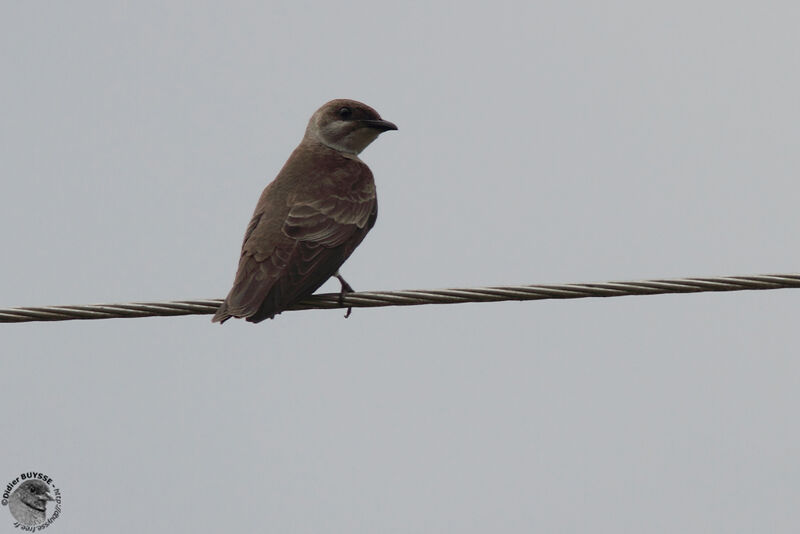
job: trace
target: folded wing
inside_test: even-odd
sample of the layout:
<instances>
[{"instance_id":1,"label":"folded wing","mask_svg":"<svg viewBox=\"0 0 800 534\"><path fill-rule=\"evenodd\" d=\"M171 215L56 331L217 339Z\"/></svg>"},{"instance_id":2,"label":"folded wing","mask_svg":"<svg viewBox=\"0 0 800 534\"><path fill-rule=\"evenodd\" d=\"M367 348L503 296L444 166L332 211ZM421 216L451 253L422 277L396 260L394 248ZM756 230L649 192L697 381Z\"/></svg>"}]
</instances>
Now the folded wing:
<instances>
[{"instance_id":1,"label":"folded wing","mask_svg":"<svg viewBox=\"0 0 800 534\"><path fill-rule=\"evenodd\" d=\"M339 269L374 224L377 214L377 204L374 185L370 171L364 165L365 176L349 188L335 187L323 182L319 187L289 196L286 203L288 208L281 213L256 212L245 235L238 272L233 286L224 304L214 317L214 321L223 321L232 316L245 317L253 323L272 317L294 303L310 295Z\"/></svg>"}]
</instances>

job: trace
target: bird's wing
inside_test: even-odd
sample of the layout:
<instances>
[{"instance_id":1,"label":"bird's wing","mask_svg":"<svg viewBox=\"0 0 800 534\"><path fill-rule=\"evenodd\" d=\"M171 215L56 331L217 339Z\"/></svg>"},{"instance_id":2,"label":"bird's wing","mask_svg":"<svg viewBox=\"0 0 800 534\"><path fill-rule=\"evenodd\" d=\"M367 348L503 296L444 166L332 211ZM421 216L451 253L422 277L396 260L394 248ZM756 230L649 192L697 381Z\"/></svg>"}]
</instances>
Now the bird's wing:
<instances>
[{"instance_id":1,"label":"bird's wing","mask_svg":"<svg viewBox=\"0 0 800 534\"><path fill-rule=\"evenodd\" d=\"M355 191L333 194L318 198L311 197L295 199L283 226L284 234L301 242L312 243L330 248L341 245L347 241L357 229L365 229L376 206L374 186Z\"/></svg>"},{"instance_id":2,"label":"bird's wing","mask_svg":"<svg viewBox=\"0 0 800 534\"><path fill-rule=\"evenodd\" d=\"M278 220L268 214L256 214L248 227L239 267L234 285L226 300L227 306L226 313L232 316L251 317L261 310L258 319L270 317L295 301L309 295L333 275L361 241L374 223L377 213L377 205L374 186L370 176L360 187L343 192L329 193L324 190L312 190L292 196L286 201L290 207L278 230Z\"/></svg>"}]
</instances>

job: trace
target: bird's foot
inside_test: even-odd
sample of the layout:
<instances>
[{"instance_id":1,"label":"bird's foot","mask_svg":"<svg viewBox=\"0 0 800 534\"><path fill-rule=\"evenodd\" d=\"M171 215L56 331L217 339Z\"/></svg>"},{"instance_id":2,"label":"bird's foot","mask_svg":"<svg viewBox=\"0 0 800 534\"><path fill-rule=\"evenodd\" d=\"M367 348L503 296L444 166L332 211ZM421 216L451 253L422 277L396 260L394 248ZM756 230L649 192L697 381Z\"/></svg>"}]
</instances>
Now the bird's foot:
<instances>
[{"instance_id":1,"label":"bird's foot","mask_svg":"<svg viewBox=\"0 0 800 534\"><path fill-rule=\"evenodd\" d=\"M337 271L334 275L339 281L341 285L341 288L339 296L339 304L342 305L344 304L344 295L347 293L351 293L355 292L353 288L344 279ZM348 307L346 313L344 317L347 318L351 315L352 307Z\"/></svg>"}]
</instances>

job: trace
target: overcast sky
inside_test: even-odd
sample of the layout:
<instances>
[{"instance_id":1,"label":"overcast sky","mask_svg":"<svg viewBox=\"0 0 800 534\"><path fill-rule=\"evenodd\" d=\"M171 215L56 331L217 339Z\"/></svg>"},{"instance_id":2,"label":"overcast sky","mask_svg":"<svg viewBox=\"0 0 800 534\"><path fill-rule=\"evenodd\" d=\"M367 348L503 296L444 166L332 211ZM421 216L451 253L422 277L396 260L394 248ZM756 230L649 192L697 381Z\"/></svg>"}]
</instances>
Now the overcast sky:
<instances>
[{"instance_id":1,"label":"overcast sky","mask_svg":"<svg viewBox=\"0 0 800 534\"><path fill-rule=\"evenodd\" d=\"M799 268L800 7L794 2L484 2L129 2L92 2L5 2L0 5L0 307L224 297L233 282L242 236L259 195L296 146L313 111L333 97L361 99L397 125L361 154L375 175L380 207L376 226L341 271L358 291L793 272ZM207 316L0 325L0 482L32 469L49 474L63 494L62 511L51 532L509 533L514 532L797 532L800 497L800 362L797 333L800 292L778 291L372 309L289 312L257 325L234 320L215 326ZM13 524L6 508L0 508L0 529Z\"/></svg>"}]
</instances>

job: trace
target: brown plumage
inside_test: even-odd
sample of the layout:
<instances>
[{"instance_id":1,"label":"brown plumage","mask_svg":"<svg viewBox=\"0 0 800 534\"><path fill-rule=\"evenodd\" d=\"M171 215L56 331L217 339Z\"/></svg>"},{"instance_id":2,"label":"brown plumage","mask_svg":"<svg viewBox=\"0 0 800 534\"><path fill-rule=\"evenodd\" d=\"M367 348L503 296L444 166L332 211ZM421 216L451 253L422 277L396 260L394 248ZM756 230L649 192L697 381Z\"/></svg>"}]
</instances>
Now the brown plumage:
<instances>
[{"instance_id":1,"label":"brown plumage","mask_svg":"<svg viewBox=\"0 0 800 534\"><path fill-rule=\"evenodd\" d=\"M340 99L326 103L312 116L303 139L274 180L263 192L245 234L240 261L233 287L213 318L213 322L223 322L231 317L245 318L252 323L270 318L310 295L337 271L373 226L377 216L377 198L372 173L357 155L383 131L396 129L395 125L382 119L374 109L356 101Z\"/></svg>"}]
</instances>

